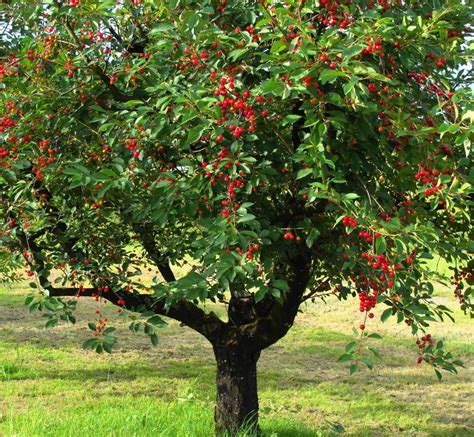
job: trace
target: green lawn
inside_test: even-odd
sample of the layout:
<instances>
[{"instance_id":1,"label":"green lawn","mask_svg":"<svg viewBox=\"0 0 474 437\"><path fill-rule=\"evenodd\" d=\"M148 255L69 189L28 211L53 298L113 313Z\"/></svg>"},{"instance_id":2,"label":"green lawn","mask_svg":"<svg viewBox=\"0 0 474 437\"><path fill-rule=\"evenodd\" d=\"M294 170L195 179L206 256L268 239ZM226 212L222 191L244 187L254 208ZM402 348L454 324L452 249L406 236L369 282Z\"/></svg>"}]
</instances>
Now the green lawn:
<instances>
[{"instance_id":1,"label":"green lawn","mask_svg":"<svg viewBox=\"0 0 474 437\"><path fill-rule=\"evenodd\" d=\"M26 293L25 285L0 289L0 436L211 436L213 427L214 365L210 346L197 334L173 322L161 331L159 348L152 348L147 338L130 332L111 307L107 310L118 329L119 345L113 355L99 355L81 349L81 343L88 335L87 322L93 320L96 303L83 298L78 306L78 323L46 330L42 328L44 321L38 313L29 314L22 302ZM268 436L328 436L341 434L351 436L474 436L474 387L471 366L474 354L472 321L456 311L457 323L435 324L431 332L434 337L445 340L455 354L465 361L467 368L458 375L448 375L439 383L430 367L416 365L416 346L406 327L389 322L370 321L368 329L384 334L384 340L373 340L384 355L373 371L366 370L350 378L345 364L336 361L351 336L352 327L361 323L356 300L343 303L331 301L326 305L318 303L308 306L286 338L263 353L259 365L259 378L262 430ZM455 304L450 291L438 292L438 299Z\"/></svg>"}]
</instances>

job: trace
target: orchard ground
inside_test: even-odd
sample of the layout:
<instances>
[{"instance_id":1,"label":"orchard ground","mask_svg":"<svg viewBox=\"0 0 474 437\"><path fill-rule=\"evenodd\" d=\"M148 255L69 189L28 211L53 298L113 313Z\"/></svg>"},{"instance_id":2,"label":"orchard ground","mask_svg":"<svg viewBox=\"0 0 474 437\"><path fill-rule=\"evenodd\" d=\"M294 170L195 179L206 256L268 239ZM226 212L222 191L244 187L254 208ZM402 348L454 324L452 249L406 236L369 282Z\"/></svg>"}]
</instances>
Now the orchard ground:
<instances>
[{"instance_id":1,"label":"orchard ground","mask_svg":"<svg viewBox=\"0 0 474 437\"><path fill-rule=\"evenodd\" d=\"M156 348L151 346L147 337L131 333L125 321L117 317L116 307L107 306L112 325L118 327L119 346L112 355L101 355L81 349L81 342L91 334L86 325L92 319L97 303L85 298L78 305L78 323L45 330L39 313L29 314L23 302L28 291L25 283L0 287L0 436L211 436L213 431L214 363L210 345L198 334L173 322L160 331L160 345ZM474 375L472 368L474 353L474 334L471 320L456 310L456 323L434 324L430 332L435 338L445 340L452 352L464 360L467 368L458 375L448 375L439 383L431 367L416 364L416 345L406 326L390 320L382 324L379 319L382 308L376 308L376 318L368 322L367 330L383 334L383 340L371 340L383 354L373 371L366 369L350 377L345 363L336 360L352 337L352 328L360 323L357 300L350 300L341 304L330 298L326 306L321 302L311 303L299 316L289 335L263 353L259 365L259 381L262 430L268 436L329 436L341 434L352 436L470 436L474 435ZM436 298L457 308L451 291L438 285Z\"/></svg>"}]
</instances>

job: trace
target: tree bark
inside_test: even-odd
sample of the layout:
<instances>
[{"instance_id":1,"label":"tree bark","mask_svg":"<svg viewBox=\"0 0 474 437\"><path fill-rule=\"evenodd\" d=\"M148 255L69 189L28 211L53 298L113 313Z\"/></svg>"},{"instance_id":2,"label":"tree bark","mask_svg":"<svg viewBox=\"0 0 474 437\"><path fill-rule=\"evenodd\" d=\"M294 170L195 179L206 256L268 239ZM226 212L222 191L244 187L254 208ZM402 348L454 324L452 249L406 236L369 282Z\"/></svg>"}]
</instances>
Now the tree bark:
<instances>
[{"instance_id":1,"label":"tree bark","mask_svg":"<svg viewBox=\"0 0 474 437\"><path fill-rule=\"evenodd\" d=\"M215 425L216 435L236 435L238 431L244 429L259 434L258 421L258 414L257 371L257 362L261 352L250 352L245 350L245 346L214 346L214 351L217 363L217 397L215 409Z\"/></svg>"}]
</instances>

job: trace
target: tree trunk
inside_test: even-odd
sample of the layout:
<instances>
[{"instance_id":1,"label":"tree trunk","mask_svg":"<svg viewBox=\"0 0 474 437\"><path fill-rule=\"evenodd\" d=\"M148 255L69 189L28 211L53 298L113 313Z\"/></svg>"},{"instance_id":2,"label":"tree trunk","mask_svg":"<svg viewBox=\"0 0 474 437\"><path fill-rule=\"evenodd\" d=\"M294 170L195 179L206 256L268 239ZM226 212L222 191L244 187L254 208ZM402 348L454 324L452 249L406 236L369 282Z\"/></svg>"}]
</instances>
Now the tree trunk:
<instances>
[{"instance_id":1,"label":"tree trunk","mask_svg":"<svg viewBox=\"0 0 474 437\"><path fill-rule=\"evenodd\" d=\"M235 435L241 429L258 433L258 404L257 381L257 362L261 352L251 353L245 351L245 346L236 347L230 346L218 347L214 346L214 351L217 363L217 397L215 411L215 421L216 435Z\"/></svg>"}]
</instances>

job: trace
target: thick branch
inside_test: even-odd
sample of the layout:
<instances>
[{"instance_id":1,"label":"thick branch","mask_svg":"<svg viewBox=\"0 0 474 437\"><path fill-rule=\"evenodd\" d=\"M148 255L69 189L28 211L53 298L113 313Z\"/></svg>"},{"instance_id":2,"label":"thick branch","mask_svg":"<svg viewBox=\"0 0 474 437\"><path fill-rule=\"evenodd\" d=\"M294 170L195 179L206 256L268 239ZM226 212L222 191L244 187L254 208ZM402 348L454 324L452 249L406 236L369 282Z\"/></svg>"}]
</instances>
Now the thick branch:
<instances>
[{"instance_id":1,"label":"thick branch","mask_svg":"<svg viewBox=\"0 0 474 437\"><path fill-rule=\"evenodd\" d=\"M297 313L310 278L310 257L305 255L299 255L292 260L290 264L290 277L288 281L290 289L286 294L282 304L275 300L270 310L266 316L260 318L254 323L240 327L250 338L250 345L255 350L262 350L273 344L285 335L292 326Z\"/></svg>"},{"instance_id":2,"label":"thick branch","mask_svg":"<svg viewBox=\"0 0 474 437\"><path fill-rule=\"evenodd\" d=\"M67 31L75 43L81 57L89 68L96 74L97 74L102 81L108 88L112 94L114 98L118 101L124 102L129 101L135 99L135 97L126 95L114 85L111 81L109 76L105 73L103 69L96 64L92 63L90 59L86 56L84 54L82 50L82 44L69 23L66 19L65 24L64 22Z\"/></svg>"},{"instance_id":3,"label":"thick branch","mask_svg":"<svg viewBox=\"0 0 474 437\"><path fill-rule=\"evenodd\" d=\"M89 297L100 296L105 299L116 305L120 303L122 307L132 311L137 311L141 307L145 310L151 311L163 316L169 317L182 323L200 333L204 336L212 343L220 334L225 325L213 312L208 314L191 302L181 301L167 307L165 300L157 300L152 296L127 292L123 290L111 290L106 293L100 292L95 288L85 288L80 290L71 287L59 288L49 287L48 290L51 297L85 296Z\"/></svg>"},{"instance_id":4,"label":"thick branch","mask_svg":"<svg viewBox=\"0 0 474 437\"><path fill-rule=\"evenodd\" d=\"M134 229L141 241L143 246L147 253L149 257L155 264L159 270L166 282L172 282L176 280L175 276L168 261L163 257L159 249L156 244L155 234L152 225L148 226L134 225Z\"/></svg>"},{"instance_id":5,"label":"thick branch","mask_svg":"<svg viewBox=\"0 0 474 437\"><path fill-rule=\"evenodd\" d=\"M120 44L123 44L123 40L120 34L114 29L112 25L105 20L104 19L104 23L106 27L115 38Z\"/></svg>"}]
</instances>

